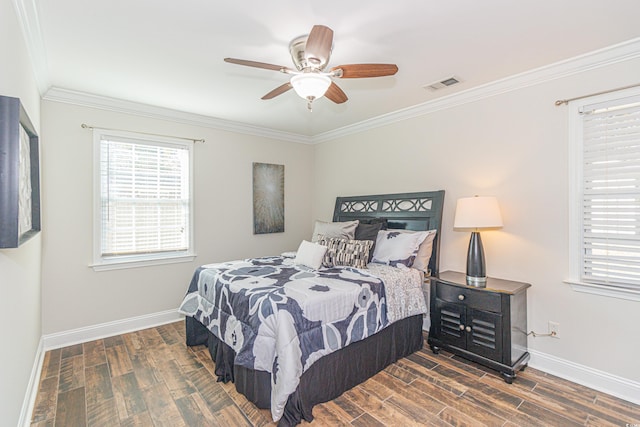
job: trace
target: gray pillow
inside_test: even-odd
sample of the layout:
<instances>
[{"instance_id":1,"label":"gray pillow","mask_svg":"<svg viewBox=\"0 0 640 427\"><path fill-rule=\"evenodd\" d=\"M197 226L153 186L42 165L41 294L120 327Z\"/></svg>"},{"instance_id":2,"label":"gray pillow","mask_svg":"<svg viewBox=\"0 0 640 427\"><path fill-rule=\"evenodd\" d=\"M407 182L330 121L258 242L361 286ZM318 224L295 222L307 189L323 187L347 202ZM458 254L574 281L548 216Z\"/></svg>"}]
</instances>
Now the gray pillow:
<instances>
[{"instance_id":1,"label":"gray pillow","mask_svg":"<svg viewBox=\"0 0 640 427\"><path fill-rule=\"evenodd\" d=\"M370 240L374 242L372 247L369 253L369 257L368 261L370 262L372 258L375 246L375 242L377 238L378 232L382 229L383 223L379 222L373 223L367 223L363 224L362 221L357 227L355 231L355 240Z\"/></svg>"},{"instance_id":2,"label":"gray pillow","mask_svg":"<svg viewBox=\"0 0 640 427\"><path fill-rule=\"evenodd\" d=\"M387 230L388 228L388 222L387 218L383 218L377 217L375 218L368 218L362 219L360 220L360 224L381 224L381 226L380 230Z\"/></svg>"},{"instance_id":3,"label":"gray pillow","mask_svg":"<svg viewBox=\"0 0 640 427\"><path fill-rule=\"evenodd\" d=\"M369 240L376 241L378 232L381 230L382 225L381 223L367 224L359 223L355 231L355 240Z\"/></svg>"},{"instance_id":4,"label":"gray pillow","mask_svg":"<svg viewBox=\"0 0 640 427\"><path fill-rule=\"evenodd\" d=\"M340 238L348 240L353 240L355 235L355 231L359 223L358 219L353 221L339 222L329 222L316 221L312 237L312 242L316 243L320 235L330 238Z\"/></svg>"}]
</instances>

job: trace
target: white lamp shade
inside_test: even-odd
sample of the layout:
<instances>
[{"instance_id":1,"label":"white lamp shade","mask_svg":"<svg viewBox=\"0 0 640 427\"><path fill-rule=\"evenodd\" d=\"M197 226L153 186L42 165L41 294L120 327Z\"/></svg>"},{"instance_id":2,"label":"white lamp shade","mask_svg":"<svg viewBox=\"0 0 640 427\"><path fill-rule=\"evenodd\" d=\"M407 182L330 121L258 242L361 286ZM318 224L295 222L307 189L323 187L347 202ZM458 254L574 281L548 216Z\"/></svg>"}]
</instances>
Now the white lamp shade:
<instances>
[{"instance_id":1,"label":"white lamp shade","mask_svg":"<svg viewBox=\"0 0 640 427\"><path fill-rule=\"evenodd\" d=\"M480 197L476 196L472 197L458 199L456 207L454 223L454 228L467 228L471 229L490 228L498 228L503 226L502 218L500 212L499 206L496 198L491 196Z\"/></svg>"},{"instance_id":2,"label":"white lamp shade","mask_svg":"<svg viewBox=\"0 0 640 427\"><path fill-rule=\"evenodd\" d=\"M304 73L295 75L291 78L290 82L297 94L304 99L318 99L324 95L331 84L331 79L326 75L315 73Z\"/></svg>"}]
</instances>

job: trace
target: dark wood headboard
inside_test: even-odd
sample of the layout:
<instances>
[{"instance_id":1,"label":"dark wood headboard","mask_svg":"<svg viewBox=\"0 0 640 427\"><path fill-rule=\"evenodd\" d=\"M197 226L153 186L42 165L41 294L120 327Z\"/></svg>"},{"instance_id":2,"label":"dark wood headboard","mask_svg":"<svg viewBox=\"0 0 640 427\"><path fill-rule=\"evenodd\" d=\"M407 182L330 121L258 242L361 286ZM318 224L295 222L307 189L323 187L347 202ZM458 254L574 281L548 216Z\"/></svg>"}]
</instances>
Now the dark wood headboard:
<instances>
[{"instance_id":1,"label":"dark wood headboard","mask_svg":"<svg viewBox=\"0 0 640 427\"><path fill-rule=\"evenodd\" d=\"M442 216L445 190L438 191L407 193L344 197L337 197L332 221L337 222L375 218L387 218L389 229L404 229L418 231L431 230L436 229L437 233L433 245L433 250L429 265L430 270L432 275L437 275L439 271L439 256Z\"/></svg>"}]
</instances>

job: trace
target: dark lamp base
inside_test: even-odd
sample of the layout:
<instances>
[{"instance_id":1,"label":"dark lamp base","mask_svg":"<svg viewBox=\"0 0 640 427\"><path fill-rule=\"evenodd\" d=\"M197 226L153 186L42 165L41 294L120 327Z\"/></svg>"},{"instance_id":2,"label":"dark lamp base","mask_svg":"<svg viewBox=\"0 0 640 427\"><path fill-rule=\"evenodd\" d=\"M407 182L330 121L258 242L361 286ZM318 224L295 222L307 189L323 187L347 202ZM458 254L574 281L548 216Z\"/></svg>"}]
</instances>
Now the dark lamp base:
<instances>
[{"instance_id":1,"label":"dark lamp base","mask_svg":"<svg viewBox=\"0 0 640 427\"><path fill-rule=\"evenodd\" d=\"M466 272L466 278L468 286L485 287L486 285L486 272L484 252L480 234L478 231L472 232L468 250Z\"/></svg>"}]
</instances>

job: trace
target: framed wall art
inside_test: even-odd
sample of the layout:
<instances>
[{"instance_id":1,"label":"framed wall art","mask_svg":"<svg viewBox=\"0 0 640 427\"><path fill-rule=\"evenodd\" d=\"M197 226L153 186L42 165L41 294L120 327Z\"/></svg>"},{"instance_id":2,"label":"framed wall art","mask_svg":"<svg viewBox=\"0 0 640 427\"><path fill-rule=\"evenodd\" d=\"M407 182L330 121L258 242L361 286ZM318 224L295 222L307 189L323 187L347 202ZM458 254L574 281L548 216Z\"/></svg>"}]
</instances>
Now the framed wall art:
<instances>
[{"instance_id":1,"label":"framed wall art","mask_svg":"<svg viewBox=\"0 0 640 427\"><path fill-rule=\"evenodd\" d=\"M254 234L260 234L284 232L284 165L260 163L253 163L253 206Z\"/></svg>"},{"instance_id":2,"label":"framed wall art","mask_svg":"<svg viewBox=\"0 0 640 427\"><path fill-rule=\"evenodd\" d=\"M34 128L18 98L0 96L0 248L15 248L28 240L41 230L40 205L39 152L39 140Z\"/></svg>"}]
</instances>

